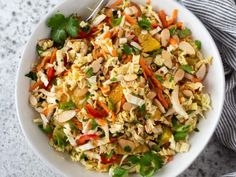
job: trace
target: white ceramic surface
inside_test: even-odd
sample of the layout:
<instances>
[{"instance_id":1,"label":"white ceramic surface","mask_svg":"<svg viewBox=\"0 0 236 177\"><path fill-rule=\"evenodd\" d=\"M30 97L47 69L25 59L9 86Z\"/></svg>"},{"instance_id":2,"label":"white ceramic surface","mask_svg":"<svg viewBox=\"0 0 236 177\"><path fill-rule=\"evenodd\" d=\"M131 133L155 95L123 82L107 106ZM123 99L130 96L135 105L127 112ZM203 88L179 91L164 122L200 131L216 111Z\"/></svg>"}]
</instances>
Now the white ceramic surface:
<instances>
[{"instance_id":1,"label":"white ceramic surface","mask_svg":"<svg viewBox=\"0 0 236 177\"><path fill-rule=\"evenodd\" d=\"M35 153L52 168L65 175L65 176L78 177L91 177L95 175L98 177L104 177L109 175L105 173L98 173L86 170L84 167L77 163L71 162L69 158L65 158L62 154L54 151L48 144L48 139L37 127L32 121L36 114L28 103L28 97L29 79L24 76L30 69L36 58L35 46L38 40L49 36L50 31L45 24L47 18L51 15L59 11L66 15L70 15L72 13L76 13L80 15L87 14L88 12L87 7L94 3L94 0L85 0L81 1L75 0L65 0L57 6L39 23L28 42L23 53L21 63L18 72L16 87L16 97L17 111L22 130L25 136ZM178 3L172 0L153 0L152 3L154 9L164 9L169 15L174 8L179 9L179 20L184 22L192 31L194 37L202 41L204 56L213 56L213 63L210 69L207 77L205 81L207 91L210 93L212 100L212 105L213 109L206 114L206 119L200 121L198 127L201 131L199 133L195 133L190 137L191 148L188 153L180 154L176 155L173 160L159 171L156 176L161 177L173 177L178 175L188 167L200 153L204 148L212 135L218 122L223 105L224 99L224 76L221 58L214 42L210 35L203 25L193 14ZM141 3L145 3L145 0L133 0L136 2Z\"/></svg>"}]
</instances>

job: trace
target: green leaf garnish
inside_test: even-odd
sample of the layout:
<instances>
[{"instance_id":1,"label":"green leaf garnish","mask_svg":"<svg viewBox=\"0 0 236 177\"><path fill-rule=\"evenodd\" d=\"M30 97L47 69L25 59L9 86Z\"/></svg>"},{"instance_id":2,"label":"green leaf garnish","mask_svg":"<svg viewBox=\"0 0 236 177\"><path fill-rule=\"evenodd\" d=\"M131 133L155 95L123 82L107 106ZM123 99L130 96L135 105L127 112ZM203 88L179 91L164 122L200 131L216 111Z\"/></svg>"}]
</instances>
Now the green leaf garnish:
<instances>
[{"instance_id":1,"label":"green leaf garnish","mask_svg":"<svg viewBox=\"0 0 236 177\"><path fill-rule=\"evenodd\" d=\"M128 175L128 170L120 167L118 167L114 169L113 172L112 177L127 177Z\"/></svg>"},{"instance_id":2,"label":"green leaf garnish","mask_svg":"<svg viewBox=\"0 0 236 177\"><path fill-rule=\"evenodd\" d=\"M124 151L129 152L133 151L132 150L130 146L125 146L124 149Z\"/></svg>"},{"instance_id":3,"label":"green leaf garnish","mask_svg":"<svg viewBox=\"0 0 236 177\"><path fill-rule=\"evenodd\" d=\"M158 75L156 75L156 77L162 84L164 81L164 80L162 76Z\"/></svg>"},{"instance_id":4,"label":"green leaf garnish","mask_svg":"<svg viewBox=\"0 0 236 177\"><path fill-rule=\"evenodd\" d=\"M55 15L48 19L47 23L48 27L51 27L52 29L56 29L65 25L66 21L66 19L64 15L62 14L55 14Z\"/></svg>"},{"instance_id":5,"label":"green leaf garnish","mask_svg":"<svg viewBox=\"0 0 236 177\"><path fill-rule=\"evenodd\" d=\"M116 110L115 109L114 101L110 98L108 101L108 108L112 111Z\"/></svg>"},{"instance_id":6,"label":"green leaf garnish","mask_svg":"<svg viewBox=\"0 0 236 177\"><path fill-rule=\"evenodd\" d=\"M91 128L92 130L96 129L98 125L96 121L93 119L90 121Z\"/></svg>"},{"instance_id":7,"label":"green leaf garnish","mask_svg":"<svg viewBox=\"0 0 236 177\"><path fill-rule=\"evenodd\" d=\"M64 42L67 38L67 34L65 30L61 28L57 28L59 29L52 29L51 32L51 37L54 42L60 44L64 43Z\"/></svg>"},{"instance_id":8,"label":"green leaf garnish","mask_svg":"<svg viewBox=\"0 0 236 177\"><path fill-rule=\"evenodd\" d=\"M41 49L43 48L38 45L36 45L36 51L39 56L41 56L44 51L45 50Z\"/></svg>"},{"instance_id":9,"label":"green leaf garnish","mask_svg":"<svg viewBox=\"0 0 236 177\"><path fill-rule=\"evenodd\" d=\"M193 73L193 68L191 66L187 65L181 65L180 68L185 71L191 74Z\"/></svg>"},{"instance_id":10,"label":"green leaf garnish","mask_svg":"<svg viewBox=\"0 0 236 177\"><path fill-rule=\"evenodd\" d=\"M75 16L70 16L69 18L68 16L66 27L66 31L70 37L76 37L78 35L79 29L79 22L78 18L74 17Z\"/></svg>"},{"instance_id":11,"label":"green leaf garnish","mask_svg":"<svg viewBox=\"0 0 236 177\"><path fill-rule=\"evenodd\" d=\"M176 27L173 27L169 29L170 35L173 36L174 35L176 31Z\"/></svg>"},{"instance_id":12,"label":"green leaf garnish","mask_svg":"<svg viewBox=\"0 0 236 177\"><path fill-rule=\"evenodd\" d=\"M173 124L174 136L175 141L177 141L184 140L187 136L188 134L190 129L190 125L183 125L178 123L177 119L173 118L172 123Z\"/></svg>"},{"instance_id":13,"label":"green leaf garnish","mask_svg":"<svg viewBox=\"0 0 236 177\"><path fill-rule=\"evenodd\" d=\"M52 136L55 145L63 149L63 151L66 145L66 142L67 138L65 134L64 135L63 127L59 127L59 126L55 128L53 132L53 138Z\"/></svg>"},{"instance_id":14,"label":"green leaf garnish","mask_svg":"<svg viewBox=\"0 0 236 177\"><path fill-rule=\"evenodd\" d=\"M30 71L29 73L25 75L27 77L35 81L37 81L37 74L34 72Z\"/></svg>"},{"instance_id":15,"label":"green leaf garnish","mask_svg":"<svg viewBox=\"0 0 236 177\"><path fill-rule=\"evenodd\" d=\"M140 159L136 156L133 155L128 157L128 161L132 163L133 164L135 164L139 163Z\"/></svg>"},{"instance_id":16,"label":"green leaf garnish","mask_svg":"<svg viewBox=\"0 0 236 177\"><path fill-rule=\"evenodd\" d=\"M178 30L178 35L180 38L184 38L190 36L191 34L191 30L188 28L186 28L182 30Z\"/></svg>"},{"instance_id":17,"label":"green leaf garnish","mask_svg":"<svg viewBox=\"0 0 236 177\"><path fill-rule=\"evenodd\" d=\"M143 15L142 20L138 21L138 25L141 26L139 27L145 30L151 30L151 22L144 16Z\"/></svg>"},{"instance_id":18,"label":"green leaf garnish","mask_svg":"<svg viewBox=\"0 0 236 177\"><path fill-rule=\"evenodd\" d=\"M146 111L146 107L144 103L143 105L138 108L140 108L140 112L142 116L145 116Z\"/></svg>"},{"instance_id":19,"label":"green leaf garnish","mask_svg":"<svg viewBox=\"0 0 236 177\"><path fill-rule=\"evenodd\" d=\"M75 103L71 100L70 101L62 103L59 104L59 109L66 110L72 110L76 108L76 107Z\"/></svg>"},{"instance_id":20,"label":"green leaf garnish","mask_svg":"<svg viewBox=\"0 0 236 177\"><path fill-rule=\"evenodd\" d=\"M124 50L125 54L130 55L132 53L132 49L129 45L125 44L123 46L123 52Z\"/></svg>"},{"instance_id":21,"label":"green leaf garnish","mask_svg":"<svg viewBox=\"0 0 236 177\"><path fill-rule=\"evenodd\" d=\"M119 26L122 20L122 17L118 18L113 18L112 16L111 21L112 27Z\"/></svg>"},{"instance_id":22,"label":"green leaf garnish","mask_svg":"<svg viewBox=\"0 0 236 177\"><path fill-rule=\"evenodd\" d=\"M89 77L89 78L93 76L94 75L93 70L93 68L91 67L87 69L85 73L86 73L87 77Z\"/></svg>"},{"instance_id":23,"label":"green leaf garnish","mask_svg":"<svg viewBox=\"0 0 236 177\"><path fill-rule=\"evenodd\" d=\"M49 133L50 135L53 131L52 127L48 125L45 126L47 127L43 127L43 125L38 125L38 126L44 133L48 135Z\"/></svg>"},{"instance_id":24,"label":"green leaf garnish","mask_svg":"<svg viewBox=\"0 0 236 177\"><path fill-rule=\"evenodd\" d=\"M118 79L114 77L109 80L112 82L116 82L117 80Z\"/></svg>"},{"instance_id":25,"label":"green leaf garnish","mask_svg":"<svg viewBox=\"0 0 236 177\"><path fill-rule=\"evenodd\" d=\"M201 41L197 40L195 40L195 44L198 50L199 49L200 51L201 47Z\"/></svg>"}]
</instances>

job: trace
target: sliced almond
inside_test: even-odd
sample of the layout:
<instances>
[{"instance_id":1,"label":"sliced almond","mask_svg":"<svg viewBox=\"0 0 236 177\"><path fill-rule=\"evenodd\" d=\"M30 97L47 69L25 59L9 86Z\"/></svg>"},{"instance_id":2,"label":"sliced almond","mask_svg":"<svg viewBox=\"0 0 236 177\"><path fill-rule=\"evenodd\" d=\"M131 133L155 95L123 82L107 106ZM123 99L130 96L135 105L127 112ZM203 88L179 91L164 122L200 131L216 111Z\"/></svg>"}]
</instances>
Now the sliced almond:
<instances>
[{"instance_id":1,"label":"sliced almond","mask_svg":"<svg viewBox=\"0 0 236 177\"><path fill-rule=\"evenodd\" d=\"M33 95L31 95L29 99L30 103L32 106L36 106L38 102L35 96Z\"/></svg>"},{"instance_id":2,"label":"sliced almond","mask_svg":"<svg viewBox=\"0 0 236 177\"><path fill-rule=\"evenodd\" d=\"M180 41L179 48L187 54L191 55L195 55L195 51L192 45L185 41L182 41L181 43Z\"/></svg>"},{"instance_id":3,"label":"sliced almond","mask_svg":"<svg viewBox=\"0 0 236 177\"><path fill-rule=\"evenodd\" d=\"M76 111L74 110L68 110L70 111L65 111L58 115L57 117L57 121L61 123L65 122L71 119L76 115Z\"/></svg>"},{"instance_id":4,"label":"sliced almond","mask_svg":"<svg viewBox=\"0 0 236 177\"><path fill-rule=\"evenodd\" d=\"M155 98L156 96L156 92L152 91L151 91L147 94L147 98L151 100Z\"/></svg>"},{"instance_id":5,"label":"sliced almond","mask_svg":"<svg viewBox=\"0 0 236 177\"><path fill-rule=\"evenodd\" d=\"M180 81L184 78L185 74L185 73L182 69L178 69L176 73L175 72L174 81L176 83Z\"/></svg>"},{"instance_id":6,"label":"sliced almond","mask_svg":"<svg viewBox=\"0 0 236 177\"><path fill-rule=\"evenodd\" d=\"M162 57L164 60L164 65L168 67L170 70L173 66L172 59L172 56L168 51L164 50L162 52Z\"/></svg>"},{"instance_id":7,"label":"sliced almond","mask_svg":"<svg viewBox=\"0 0 236 177\"><path fill-rule=\"evenodd\" d=\"M161 45L164 47L166 47L169 41L170 37L170 33L168 29L164 29L163 31L162 29L161 36Z\"/></svg>"},{"instance_id":8,"label":"sliced almond","mask_svg":"<svg viewBox=\"0 0 236 177\"><path fill-rule=\"evenodd\" d=\"M77 97L81 97L85 95L88 91L88 88L87 87L82 89L81 90L78 86L74 91L73 94Z\"/></svg>"},{"instance_id":9,"label":"sliced almond","mask_svg":"<svg viewBox=\"0 0 236 177\"><path fill-rule=\"evenodd\" d=\"M166 111L164 107L162 105L159 100L155 99L154 98L154 103L159 109L163 114L167 112Z\"/></svg>"},{"instance_id":10,"label":"sliced almond","mask_svg":"<svg viewBox=\"0 0 236 177\"><path fill-rule=\"evenodd\" d=\"M203 80L206 74L207 70L207 68L205 64L202 64L198 71L196 73L197 78L201 80Z\"/></svg>"},{"instance_id":11,"label":"sliced almond","mask_svg":"<svg viewBox=\"0 0 236 177\"><path fill-rule=\"evenodd\" d=\"M99 57L101 58L99 58L92 63L91 66L93 69L93 73L96 73L100 70L102 61L103 61L103 58Z\"/></svg>"},{"instance_id":12,"label":"sliced almond","mask_svg":"<svg viewBox=\"0 0 236 177\"><path fill-rule=\"evenodd\" d=\"M124 109L122 110L129 111L136 106L134 106L134 105L128 102L125 102L122 107Z\"/></svg>"},{"instance_id":13,"label":"sliced almond","mask_svg":"<svg viewBox=\"0 0 236 177\"><path fill-rule=\"evenodd\" d=\"M129 75L125 75L124 78L125 81L133 81L137 79L137 75L135 74L127 74Z\"/></svg>"},{"instance_id":14,"label":"sliced almond","mask_svg":"<svg viewBox=\"0 0 236 177\"><path fill-rule=\"evenodd\" d=\"M136 146L135 143L129 140L124 139L120 139L119 138L118 143L121 147L123 149L125 149L127 146L131 148L131 152L132 151L134 150Z\"/></svg>"},{"instance_id":15,"label":"sliced almond","mask_svg":"<svg viewBox=\"0 0 236 177\"><path fill-rule=\"evenodd\" d=\"M183 95L187 97L189 97L193 96L193 95L192 91L188 90L183 90Z\"/></svg>"}]
</instances>

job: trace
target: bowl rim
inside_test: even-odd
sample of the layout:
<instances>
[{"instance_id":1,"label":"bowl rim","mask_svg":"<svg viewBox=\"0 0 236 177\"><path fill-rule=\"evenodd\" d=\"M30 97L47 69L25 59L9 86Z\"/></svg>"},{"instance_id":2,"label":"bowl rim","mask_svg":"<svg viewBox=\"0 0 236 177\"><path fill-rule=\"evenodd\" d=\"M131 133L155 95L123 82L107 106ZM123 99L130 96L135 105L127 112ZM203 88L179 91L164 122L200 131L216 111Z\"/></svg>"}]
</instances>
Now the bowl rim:
<instances>
[{"instance_id":1,"label":"bowl rim","mask_svg":"<svg viewBox=\"0 0 236 177\"><path fill-rule=\"evenodd\" d=\"M21 72L23 65L23 61L26 51L26 50L30 44L30 42L36 31L42 24L43 23L45 23L49 16L53 13L55 13L55 9L57 9L67 2L67 0L63 0L56 5L48 11L38 23L35 27L32 28L32 32L30 36L28 37L27 42L24 46L24 48L21 54L21 59L18 66L16 79L15 81L16 85L15 90L15 95L16 111L19 123L24 136L27 142L35 154L52 169L59 174L63 176L66 176L66 174L47 159L44 154L40 152L36 146L31 140L26 132L22 121L22 117L19 111L20 99L18 94L20 89L19 85L21 85L19 81L22 73ZM220 67L220 71L219 72L223 75L222 80L220 91L221 91L221 100L222 100L219 105L219 109L217 117L217 119L214 126L208 136L205 140L205 142L200 148L198 152L200 153L196 153L193 158L189 161L185 167L183 168L176 169L176 175L179 175L189 168L189 167L203 151L209 142L212 137L212 136L215 131L220 119L222 113L225 97L225 79L224 74L223 63L218 49L214 40L208 30L205 26L196 15L180 3L177 2L173 0L169 0L175 6L179 8L184 9L189 13L193 15L194 20L198 23L199 23L205 28L205 32L208 36L212 43L212 47L214 48L215 54L219 60Z\"/></svg>"}]
</instances>

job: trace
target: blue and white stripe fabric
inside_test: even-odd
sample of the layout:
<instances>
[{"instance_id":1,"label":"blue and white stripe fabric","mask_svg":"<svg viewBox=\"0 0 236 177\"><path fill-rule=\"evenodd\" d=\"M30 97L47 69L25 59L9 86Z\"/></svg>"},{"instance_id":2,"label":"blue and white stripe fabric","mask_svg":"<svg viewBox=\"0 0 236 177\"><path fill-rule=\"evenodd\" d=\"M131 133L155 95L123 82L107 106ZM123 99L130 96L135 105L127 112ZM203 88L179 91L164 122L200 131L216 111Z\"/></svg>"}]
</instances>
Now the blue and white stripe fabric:
<instances>
[{"instance_id":1,"label":"blue and white stripe fabric","mask_svg":"<svg viewBox=\"0 0 236 177\"><path fill-rule=\"evenodd\" d=\"M235 0L182 0L183 5L187 7L190 10L202 21L213 37L216 43L221 54L224 66L225 77L226 81L226 89L225 87L226 94L224 106L220 121L216 131L216 134L219 140L227 147L235 151L236 153L236 4ZM223 177L236 177L236 172L225 175Z\"/></svg>"}]
</instances>

